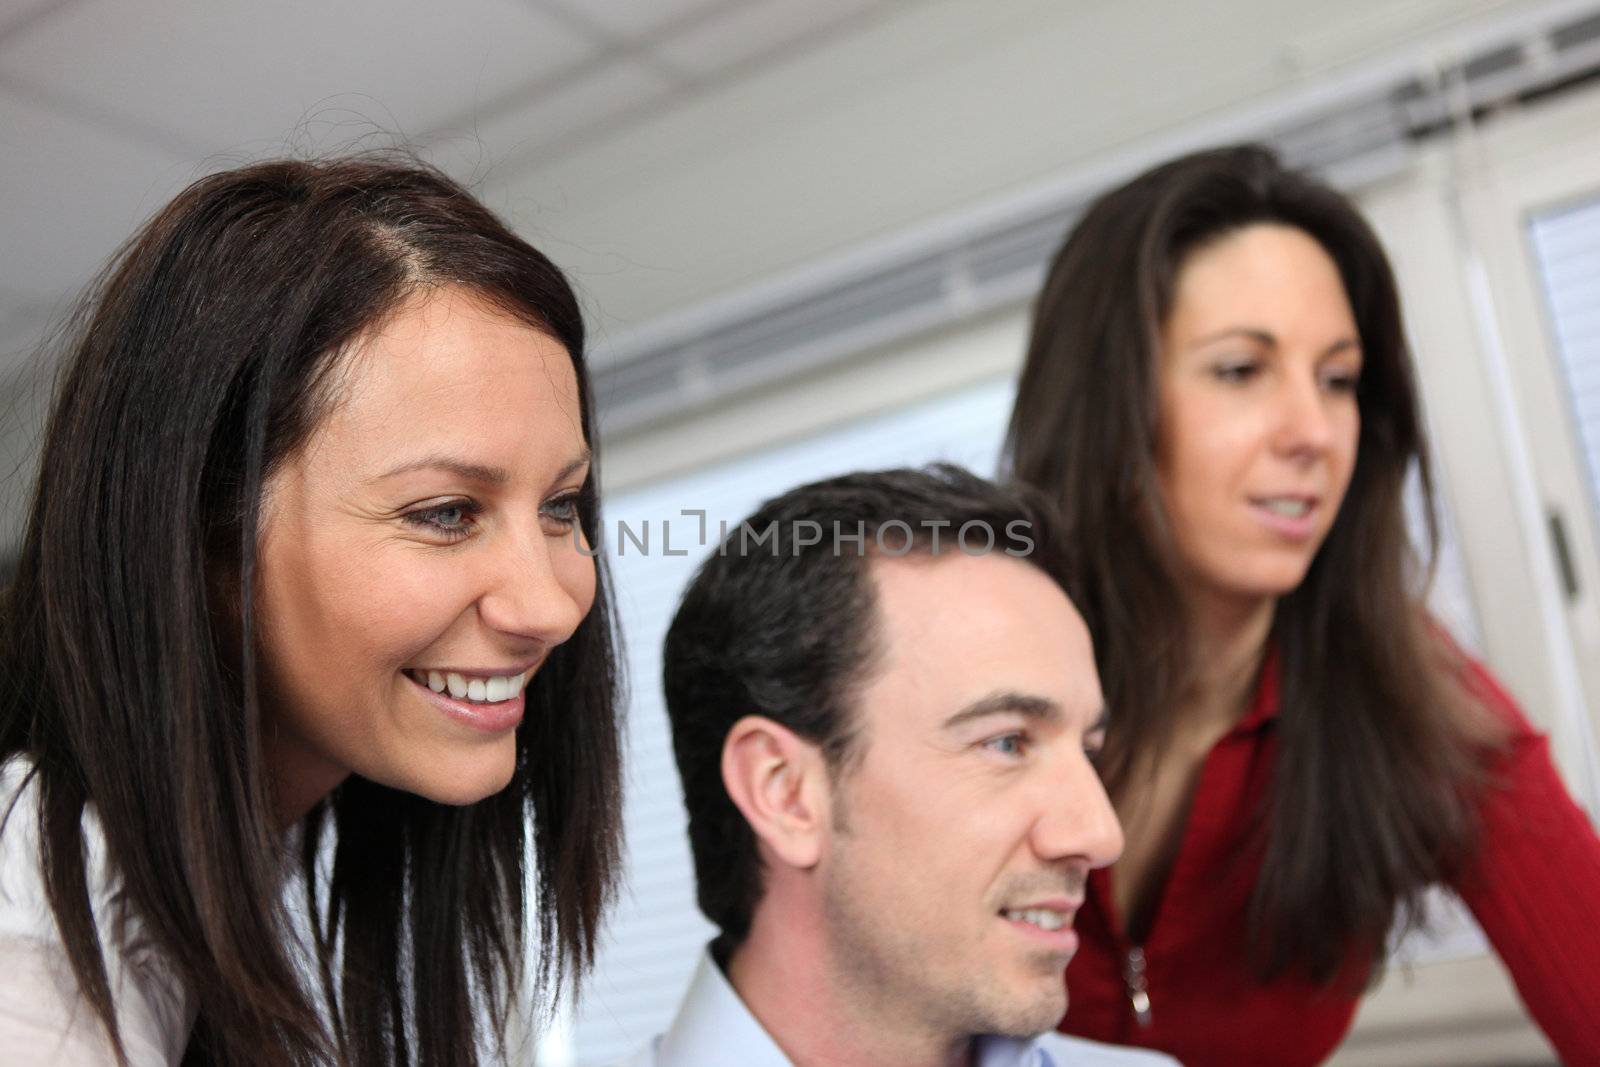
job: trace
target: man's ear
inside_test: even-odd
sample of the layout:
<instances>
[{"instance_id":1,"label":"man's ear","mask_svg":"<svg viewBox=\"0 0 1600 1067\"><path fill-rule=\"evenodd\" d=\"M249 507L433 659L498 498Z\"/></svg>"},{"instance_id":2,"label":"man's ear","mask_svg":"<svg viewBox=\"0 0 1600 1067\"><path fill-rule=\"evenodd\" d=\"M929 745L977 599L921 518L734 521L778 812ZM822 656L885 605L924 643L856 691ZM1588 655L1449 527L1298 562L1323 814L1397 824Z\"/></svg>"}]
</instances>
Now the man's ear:
<instances>
[{"instance_id":1,"label":"man's ear","mask_svg":"<svg viewBox=\"0 0 1600 1067\"><path fill-rule=\"evenodd\" d=\"M826 833L829 826L830 781L820 748L766 717L750 715L738 720L725 738L720 768L727 793L756 834L782 862L801 870L815 866L822 855Z\"/></svg>"}]
</instances>

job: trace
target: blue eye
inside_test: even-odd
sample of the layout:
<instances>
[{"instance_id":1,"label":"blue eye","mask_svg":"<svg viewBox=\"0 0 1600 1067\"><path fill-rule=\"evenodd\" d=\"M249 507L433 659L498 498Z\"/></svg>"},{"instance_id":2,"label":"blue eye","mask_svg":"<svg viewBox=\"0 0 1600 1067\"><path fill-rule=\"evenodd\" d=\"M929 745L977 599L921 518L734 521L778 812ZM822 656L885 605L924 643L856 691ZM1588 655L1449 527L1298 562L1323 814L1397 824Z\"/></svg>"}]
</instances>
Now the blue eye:
<instances>
[{"instance_id":1,"label":"blue eye","mask_svg":"<svg viewBox=\"0 0 1600 1067\"><path fill-rule=\"evenodd\" d=\"M1025 734L1020 732L1012 732L989 739L983 742L983 746L1002 755L1016 757L1023 755L1028 740Z\"/></svg>"},{"instance_id":2,"label":"blue eye","mask_svg":"<svg viewBox=\"0 0 1600 1067\"><path fill-rule=\"evenodd\" d=\"M460 540L470 535L475 524L474 520L480 509L474 501L461 499L406 513L402 518L408 524L451 541Z\"/></svg>"},{"instance_id":3,"label":"blue eye","mask_svg":"<svg viewBox=\"0 0 1600 1067\"><path fill-rule=\"evenodd\" d=\"M580 518L580 493L570 492L547 502L541 509L541 514L564 529L570 529Z\"/></svg>"}]
</instances>

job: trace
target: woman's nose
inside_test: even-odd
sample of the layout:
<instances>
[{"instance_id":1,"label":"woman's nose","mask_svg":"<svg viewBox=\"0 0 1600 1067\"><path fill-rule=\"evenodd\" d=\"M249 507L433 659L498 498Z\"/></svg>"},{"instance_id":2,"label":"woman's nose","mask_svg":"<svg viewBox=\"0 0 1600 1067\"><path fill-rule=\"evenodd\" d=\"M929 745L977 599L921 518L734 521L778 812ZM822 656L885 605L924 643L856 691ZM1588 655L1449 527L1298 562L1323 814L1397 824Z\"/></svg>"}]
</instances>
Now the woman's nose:
<instances>
[{"instance_id":1,"label":"woman's nose","mask_svg":"<svg viewBox=\"0 0 1600 1067\"><path fill-rule=\"evenodd\" d=\"M1330 396L1315 376L1296 376L1285 381L1278 392L1277 401L1278 406L1275 444L1284 453L1311 456L1320 455L1332 446L1334 434L1334 419L1329 407Z\"/></svg>"},{"instance_id":2,"label":"woman's nose","mask_svg":"<svg viewBox=\"0 0 1600 1067\"><path fill-rule=\"evenodd\" d=\"M594 596L594 561L578 551L578 546L570 537L553 537L537 531L508 545L496 568L492 585L479 602L479 615L490 628L510 635L531 638L548 645L558 644L568 639L587 614Z\"/></svg>"}]
</instances>

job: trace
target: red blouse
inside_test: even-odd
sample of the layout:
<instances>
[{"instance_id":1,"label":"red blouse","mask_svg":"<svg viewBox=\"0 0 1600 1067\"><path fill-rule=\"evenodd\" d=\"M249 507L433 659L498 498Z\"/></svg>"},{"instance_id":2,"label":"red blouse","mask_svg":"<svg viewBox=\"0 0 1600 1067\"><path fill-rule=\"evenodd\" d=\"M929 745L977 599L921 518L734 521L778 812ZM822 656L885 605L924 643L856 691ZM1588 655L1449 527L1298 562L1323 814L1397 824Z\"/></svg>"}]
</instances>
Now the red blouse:
<instances>
[{"instance_id":1,"label":"red blouse","mask_svg":"<svg viewBox=\"0 0 1600 1067\"><path fill-rule=\"evenodd\" d=\"M1165 1051L1190 1067L1316 1064L1328 1057L1346 1034L1357 1007L1359 980L1322 989L1304 977L1287 976L1264 985L1254 979L1247 957L1246 911L1262 856L1247 842L1251 820L1267 792L1277 745L1278 682L1275 659L1270 656L1250 708L1239 724L1213 747L1201 770L1179 850L1162 890L1143 946L1129 945L1113 908L1109 869L1091 872L1086 903L1076 921L1081 947L1068 969L1069 1009L1060 1029L1073 1035ZM1510 743L1483 798L1480 852L1453 888L1465 901L1509 971L1530 1012L1568 1065L1600 1065L1600 837L1560 783L1545 737L1533 731L1511 699L1480 665L1472 663L1473 680L1486 700L1513 725Z\"/></svg>"}]
</instances>

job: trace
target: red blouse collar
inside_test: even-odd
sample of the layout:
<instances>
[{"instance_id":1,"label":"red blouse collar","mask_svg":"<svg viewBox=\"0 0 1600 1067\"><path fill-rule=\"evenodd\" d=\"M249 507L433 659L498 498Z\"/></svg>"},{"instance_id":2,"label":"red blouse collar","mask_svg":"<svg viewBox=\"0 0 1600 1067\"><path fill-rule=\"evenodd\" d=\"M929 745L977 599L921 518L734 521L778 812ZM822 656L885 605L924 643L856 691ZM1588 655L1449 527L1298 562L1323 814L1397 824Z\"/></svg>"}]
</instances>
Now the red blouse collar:
<instances>
[{"instance_id":1,"label":"red blouse collar","mask_svg":"<svg viewBox=\"0 0 1600 1067\"><path fill-rule=\"evenodd\" d=\"M1241 734L1258 730L1277 717L1280 705L1280 655L1276 644L1272 643L1267 647L1250 705L1246 712L1230 733Z\"/></svg>"}]
</instances>

